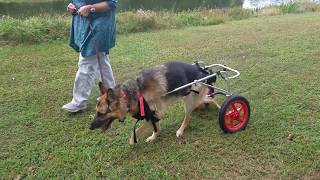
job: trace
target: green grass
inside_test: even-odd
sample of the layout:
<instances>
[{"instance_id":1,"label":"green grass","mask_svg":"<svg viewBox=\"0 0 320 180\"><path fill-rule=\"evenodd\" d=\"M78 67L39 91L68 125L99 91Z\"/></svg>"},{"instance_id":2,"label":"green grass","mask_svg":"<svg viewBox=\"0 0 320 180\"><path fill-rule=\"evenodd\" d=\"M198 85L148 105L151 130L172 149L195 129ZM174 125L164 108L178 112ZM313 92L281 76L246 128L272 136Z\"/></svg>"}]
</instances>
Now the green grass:
<instances>
[{"instance_id":1,"label":"green grass","mask_svg":"<svg viewBox=\"0 0 320 180\"><path fill-rule=\"evenodd\" d=\"M117 34L124 34L157 30L162 29L175 29L193 26L200 26L221 24L226 21L236 20L248 18L254 14L251 11L243 10L239 8L230 8L226 10L216 9L204 9L175 12L163 10L158 12L146 10L138 10L134 12L120 12L116 14ZM14 18L5 16L0 18L0 44L13 44L28 43L26 44L52 41L59 39L66 39L69 34L70 23L71 18L70 15L57 15L46 14L38 16L25 18L26 19Z\"/></svg>"},{"instance_id":2,"label":"green grass","mask_svg":"<svg viewBox=\"0 0 320 180\"><path fill-rule=\"evenodd\" d=\"M161 135L155 143L147 144L142 138L137 146L132 147L127 143L134 123L133 119L128 119L125 125L115 121L111 130L105 133L98 131L90 131L88 127L94 113L97 89L93 94L87 111L74 115L67 114L60 109L63 104L68 102L71 97L72 85L77 67L77 55L67 46L67 41L57 41L45 44L0 47L0 115L0 177L7 179L19 176L23 177L45 179L56 177L89 178L97 177L147 179L171 178L192 179L218 179L233 178L276 179L319 178L320 174L320 88L320 62L319 44L320 40L320 13L306 13L281 16L265 17L229 22L220 25L124 35L118 36L117 46L111 52L112 63L118 84L135 75L139 70L174 59L179 59L189 62L200 59L210 63L222 63L241 71L241 76L232 83L233 89L249 99L252 109L251 119L246 130L235 134L225 134L219 129L217 111L214 107L209 111L193 113L191 123L182 140L176 138L175 133L182 121L183 104L178 103L170 107L163 122ZM295 136L292 141L287 139L289 132Z\"/></svg>"},{"instance_id":3,"label":"green grass","mask_svg":"<svg viewBox=\"0 0 320 180\"><path fill-rule=\"evenodd\" d=\"M31 17L23 20L7 17L0 18L0 45L10 43L8 44L12 44L27 43L28 44L40 42L45 42L54 40L65 39L69 33L70 29L69 25L71 20L65 16L59 15L44 15L42 16Z\"/></svg>"},{"instance_id":4,"label":"green grass","mask_svg":"<svg viewBox=\"0 0 320 180\"><path fill-rule=\"evenodd\" d=\"M245 10L237 7L222 9L200 9L177 12L162 10L158 11L142 10L141 9L134 11L122 12L116 13L117 34L124 34L169 29L180 29L192 26L206 26L222 24L229 21L240 20L262 16L270 16L292 13L320 12L320 5L312 3L290 3L288 4L277 7L275 6L262 9L255 11ZM69 34L70 22L71 18L70 15L64 14L58 14L54 15L50 14L44 14L39 16L23 18L0 17L0 44L27 44L44 42L48 42L61 39L66 39Z\"/></svg>"},{"instance_id":5,"label":"green grass","mask_svg":"<svg viewBox=\"0 0 320 180\"><path fill-rule=\"evenodd\" d=\"M291 2L291 3L281 5L280 8L280 10L284 13L294 13L298 12L298 4L296 3Z\"/></svg>"}]
</instances>

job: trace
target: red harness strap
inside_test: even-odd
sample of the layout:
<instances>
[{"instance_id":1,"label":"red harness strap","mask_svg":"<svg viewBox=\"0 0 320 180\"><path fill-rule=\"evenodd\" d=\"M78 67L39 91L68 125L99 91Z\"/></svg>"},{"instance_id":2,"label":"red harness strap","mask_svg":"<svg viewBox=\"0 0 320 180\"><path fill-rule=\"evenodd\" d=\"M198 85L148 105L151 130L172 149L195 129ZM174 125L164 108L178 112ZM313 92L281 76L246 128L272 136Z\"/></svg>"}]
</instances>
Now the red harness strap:
<instances>
[{"instance_id":1,"label":"red harness strap","mask_svg":"<svg viewBox=\"0 0 320 180\"><path fill-rule=\"evenodd\" d=\"M139 105L140 110L139 113L140 111L140 116L143 117L145 117L145 110L144 105L145 107L144 102L143 96L139 91L138 95L139 97L139 101L140 107ZM129 99L126 93L122 90L121 91L121 96L125 99L127 103L129 103Z\"/></svg>"},{"instance_id":2,"label":"red harness strap","mask_svg":"<svg viewBox=\"0 0 320 180\"><path fill-rule=\"evenodd\" d=\"M144 102L143 97L141 93L139 93L139 97L140 107L140 113L141 117L145 117L145 115Z\"/></svg>"},{"instance_id":3,"label":"red harness strap","mask_svg":"<svg viewBox=\"0 0 320 180\"><path fill-rule=\"evenodd\" d=\"M150 110L150 106L149 108L147 101L146 103L145 100L142 94L143 93L138 92L139 103L138 104L139 108L139 112L135 115L133 117L137 119L136 123L135 123L133 131L134 139L134 143L137 143L136 133L135 131L137 124L139 120L146 119L147 121L151 121L152 124L155 132L157 132L158 131L155 123L159 121L159 119L155 116L155 112ZM121 91L121 95L129 104L129 99L127 94L122 90Z\"/></svg>"}]
</instances>

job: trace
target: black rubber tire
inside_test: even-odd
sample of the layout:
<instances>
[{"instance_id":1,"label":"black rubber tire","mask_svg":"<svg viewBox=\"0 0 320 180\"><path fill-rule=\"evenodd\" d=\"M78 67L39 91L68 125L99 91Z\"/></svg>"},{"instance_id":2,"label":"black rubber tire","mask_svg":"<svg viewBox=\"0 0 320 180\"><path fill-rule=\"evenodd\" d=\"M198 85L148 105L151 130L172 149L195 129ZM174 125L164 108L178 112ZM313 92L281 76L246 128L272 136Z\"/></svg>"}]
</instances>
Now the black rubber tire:
<instances>
[{"instance_id":1,"label":"black rubber tire","mask_svg":"<svg viewBox=\"0 0 320 180\"><path fill-rule=\"evenodd\" d=\"M219 112L219 124L221 129L226 133L232 133L240 131L245 129L249 121L250 117L250 105L247 99L241 96L231 96L226 99L221 107L220 111ZM248 116L246 120L244 125L239 129L235 130L232 130L228 129L226 125L224 120L224 116L229 106L232 102L236 101L239 100L245 103L248 109Z\"/></svg>"}]
</instances>

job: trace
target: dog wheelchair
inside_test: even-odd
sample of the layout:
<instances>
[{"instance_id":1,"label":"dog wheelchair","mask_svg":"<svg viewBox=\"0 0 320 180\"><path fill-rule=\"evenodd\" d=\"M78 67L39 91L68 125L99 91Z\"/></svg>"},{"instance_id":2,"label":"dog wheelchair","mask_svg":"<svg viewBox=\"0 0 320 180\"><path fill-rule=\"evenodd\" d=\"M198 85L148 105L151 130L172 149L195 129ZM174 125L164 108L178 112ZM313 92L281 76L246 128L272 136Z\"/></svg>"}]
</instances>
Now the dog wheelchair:
<instances>
[{"instance_id":1,"label":"dog wheelchair","mask_svg":"<svg viewBox=\"0 0 320 180\"><path fill-rule=\"evenodd\" d=\"M239 131L245 129L248 123L250 116L250 106L248 101L245 97L233 94L231 90L230 83L231 80L237 78L240 74L240 72L227 66L220 64L215 64L207 65L203 62L196 62L191 65L198 66L199 70L203 72L206 76L200 79L195 80L192 82L179 87L165 94L167 95L182 90L186 88L189 88L193 85L200 84L208 87L209 89L208 97L213 98L217 95L222 95L227 97L223 103L220 108L218 104L219 110L219 124L222 130L226 133L231 133ZM227 85L227 89L220 88L214 85L218 79L223 79L226 85Z\"/></svg>"}]
</instances>

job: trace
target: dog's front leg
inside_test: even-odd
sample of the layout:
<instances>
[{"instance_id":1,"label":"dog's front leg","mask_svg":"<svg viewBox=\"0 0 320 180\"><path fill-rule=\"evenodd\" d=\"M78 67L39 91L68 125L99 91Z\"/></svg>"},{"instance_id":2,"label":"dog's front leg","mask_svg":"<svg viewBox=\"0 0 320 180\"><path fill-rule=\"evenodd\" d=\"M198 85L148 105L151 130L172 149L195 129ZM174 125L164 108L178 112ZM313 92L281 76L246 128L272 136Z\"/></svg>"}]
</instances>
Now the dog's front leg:
<instances>
[{"instance_id":1,"label":"dog's front leg","mask_svg":"<svg viewBox=\"0 0 320 180\"><path fill-rule=\"evenodd\" d=\"M150 125L150 123L146 121L144 121L144 124L143 122L142 126L135 130L136 134L137 142L139 138L139 136L140 136L145 132ZM129 141L129 144L133 145L134 143L135 145L134 140L134 135L133 132Z\"/></svg>"},{"instance_id":2,"label":"dog's front leg","mask_svg":"<svg viewBox=\"0 0 320 180\"><path fill-rule=\"evenodd\" d=\"M156 126L157 132L153 131L152 135L146 139L146 142L151 142L155 140L156 140L156 139L160 132L160 121L156 123ZM152 125L151 121L150 124ZM152 127L153 129L153 126Z\"/></svg>"}]
</instances>

